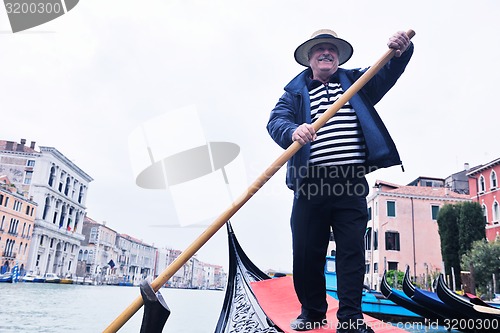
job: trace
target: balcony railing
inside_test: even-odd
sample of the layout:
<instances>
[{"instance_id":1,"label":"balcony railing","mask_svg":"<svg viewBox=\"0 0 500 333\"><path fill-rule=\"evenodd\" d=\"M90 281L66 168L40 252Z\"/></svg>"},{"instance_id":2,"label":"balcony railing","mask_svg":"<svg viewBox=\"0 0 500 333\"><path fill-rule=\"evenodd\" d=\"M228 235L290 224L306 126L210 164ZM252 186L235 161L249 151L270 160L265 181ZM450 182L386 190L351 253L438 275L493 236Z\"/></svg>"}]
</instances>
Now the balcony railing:
<instances>
[{"instance_id":1,"label":"balcony railing","mask_svg":"<svg viewBox=\"0 0 500 333\"><path fill-rule=\"evenodd\" d=\"M17 255L17 254L15 251L14 253L10 252L6 252L4 251L2 255L4 258L9 259L15 259Z\"/></svg>"}]
</instances>

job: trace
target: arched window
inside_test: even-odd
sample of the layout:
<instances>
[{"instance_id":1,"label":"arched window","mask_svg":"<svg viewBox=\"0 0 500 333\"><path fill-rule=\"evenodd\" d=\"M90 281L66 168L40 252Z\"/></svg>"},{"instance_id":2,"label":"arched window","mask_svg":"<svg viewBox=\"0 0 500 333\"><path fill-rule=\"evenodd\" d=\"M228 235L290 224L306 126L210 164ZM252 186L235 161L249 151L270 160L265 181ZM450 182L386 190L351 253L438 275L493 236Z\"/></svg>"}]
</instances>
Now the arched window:
<instances>
[{"instance_id":1,"label":"arched window","mask_svg":"<svg viewBox=\"0 0 500 333\"><path fill-rule=\"evenodd\" d=\"M54 182L55 177L55 173L56 171L54 166L52 166L50 170L50 173L48 183L50 187L52 187Z\"/></svg>"},{"instance_id":2,"label":"arched window","mask_svg":"<svg viewBox=\"0 0 500 333\"><path fill-rule=\"evenodd\" d=\"M82 203L84 192L84 186L82 185L80 185L80 187L78 199L78 203Z\"/></svg>"},{"instance_id":3,"label":"arched window","mask_svg":"<svg viewBox=\"0 0 500 333\"><path fill-rule=\"evenodd\" d=\"M88 252L89 251L85 250L83 256L83 261L87 261L88 259Z\"/></svg>"},{"instance_id":4,"label":"arched window","mask_svg":"<svg viewBox=\"0 0 500 333\"><path fill-rule=\"evenodd\" d=\"M485 183L485 179L483 175L481 175L479 179L479 191L481 192L485 192L486 188Z\"/></svg>"},{"instance_id":5,"label":"arched window","mask_svg":"<svg viewBox=\"0 0 500 333\"><path fill-rule=\"evenodd\" d=\"M496 189L498 184L497 183L497 176L495 171L493 170L492 169L490 176L490 180L491 190L492 190Z\"/></svg>"},{"instance_id":6,"label":"arched window","mask_svg":"<svg viewBox=\"0 0 500 333\"><path fill-rule=\"evenodd\" d=\"M66 179L66 181L64 193L66 195L68 195L69 191L70 185L71 180L69 176Z\"/></svg>"},{"instance_id":7,"label":"arched window","mask_svg":"<svg viewBox=\"0 0 500 333\"><path fill-rule=\"evenodd\" d=\"M83 257L83 252L80 248L78 255L78 261L82 261Z\"/></svg>"},{"instance_id":8,"label":"arched window","mask_svg":"<svg viewBox=\"0 0 500 333\"><path fill-rule=\"evenodd\" d=\"M60 217L59 226L60 228L63 227L64 222L66 218L67 213L67 209L66 205L63 205L62 208L62 212Z\"/></svg>"},{"instance_id":9,"label":"arched window","mask_svg":"<svg viewBox=\"0 0 500 333\"><path fill-rule=\"evenodd\" d=\"M500 209L498 201L495 200L492 207L493 222L496 223L498 223L500 219Z\"/></svg>"},{"instance_id":10,"label":"arched window","mask_svg":"<svg viewBox=\"0 0 500 333\"><path fill-rule=\"evenodd\" d=\"M50 197L46 197L44 209L42 217L43 220L45 220L47 216L49 211L50 211Z\"/></svg>"},{"instance_id":11,"label":"arched window","mask_svg":"<svg viewBox=\"0 0 500 333\"><path fill-rule=\"evenodd\" d=\"M487 208L485 204L483 204L482 207L483 215L485 224L488 224L488 221Z\"/></svg>"}]
</instances>

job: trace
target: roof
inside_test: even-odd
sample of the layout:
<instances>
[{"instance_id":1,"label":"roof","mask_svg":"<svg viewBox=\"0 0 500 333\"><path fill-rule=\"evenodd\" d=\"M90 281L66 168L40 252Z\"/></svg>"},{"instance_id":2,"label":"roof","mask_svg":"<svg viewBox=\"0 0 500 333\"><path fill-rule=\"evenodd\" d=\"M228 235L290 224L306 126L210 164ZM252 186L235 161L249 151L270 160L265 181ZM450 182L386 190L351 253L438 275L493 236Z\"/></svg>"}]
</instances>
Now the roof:
<instances>
[{"instance_id":1,"label":"roof","mask_svg":"<svg viewBox=\"0 0 500 333\"><path fill-rule=\"evenodd\" d=\"M500 158L498 158L494 160L487 163L483 165L480 165L470 170L467 174L467 176L470 176L479 173L483 171L491 168L499 164L500 164Z\"/></svg>"},{"instance_id":2,"label":"roof","mask_svg":"<svg viewBox=\"0 0 500 333\"><path fill-rule=\"evenodd\" d=\"M378 184L379 189L378 193L390 194L407 196L424 197L445 198L456 199L469 200L471 196L463 194L459 194L445 187L434 187L412 186L406 186L398 185L378 180L376 183L376 188Z\"/></svg>"},{"instance_id":3,"label":"roof","mask_svg":"<svg viewBox=\"0 0 500 333\"><path fill-rule=\"evenodd\" d=\"M19 151L27 153L37 153L39 152L29 146L24 145L26 144L21 144L14 141L2 140L0 140L0 150L7 151Z\"/></svg>"}]
</instances>

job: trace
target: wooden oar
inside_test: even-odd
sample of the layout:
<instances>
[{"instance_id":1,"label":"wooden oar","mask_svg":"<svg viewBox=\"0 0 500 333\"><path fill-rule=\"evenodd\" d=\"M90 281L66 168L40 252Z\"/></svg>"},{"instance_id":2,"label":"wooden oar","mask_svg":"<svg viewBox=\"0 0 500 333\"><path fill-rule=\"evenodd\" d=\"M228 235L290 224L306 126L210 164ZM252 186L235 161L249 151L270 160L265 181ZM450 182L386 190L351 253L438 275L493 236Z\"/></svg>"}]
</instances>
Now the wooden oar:
<instances>
[{"instance_id":1,"label":"wooden oar","mask_svg":"<svg viewBox=\"0 0 500 333\"><path fill-rule=\"evenodd\" d=\"M297 141L295 141L249 186L247 190L236 199L209 227L183 252L151 283L152 289L156 292L223 226L274 174L302 147ZM325 111L323 115L312 124L316 132L374 76L395 54L395 49L388 49L385 54L372 66L348 89L344 92L340 98L336 101ZM102 333L107 333L116 332L139 310L143 304L142 298L138 296ZM408 30L407 35L411 38L416 34L413 30Z\"/></svg>"}]
</instances>

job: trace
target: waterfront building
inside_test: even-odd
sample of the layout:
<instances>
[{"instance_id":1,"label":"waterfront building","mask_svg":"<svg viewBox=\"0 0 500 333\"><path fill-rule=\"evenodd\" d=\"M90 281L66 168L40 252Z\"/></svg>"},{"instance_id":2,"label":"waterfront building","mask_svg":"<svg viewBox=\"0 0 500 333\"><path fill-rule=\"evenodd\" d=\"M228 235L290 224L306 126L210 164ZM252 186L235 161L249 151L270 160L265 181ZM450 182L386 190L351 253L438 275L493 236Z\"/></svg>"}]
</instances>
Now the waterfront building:
<instances>
[{"instance_id":1,"label":"waterfront building","mask_svg":"<svg viewBox=\"0 0 500 333\"><path fill-rule=\"evenodd\" d=\"M85 203L89 184L93 179L54 147L39 146L39 151L35 150L35 142L31 142L30 146L26 146L26 140L22 139L20 143L0 140L0 174L5 174L16 187L20 193L25 193L38 205L26 269L36 274L55 273L62 276L75 273L78 252L84 237L81 232L86 209Z\"/></svg>"},{"instance_id":2,"label":"waterfront building","mask_svg":"<svg viewBox=\"0 0 500 333\"><path fill-rule=\"evenodd\" d=\"M15 185L11 183L7 176L0 174L0 270L0 274L10 271L16 265L18 265L20 275L25 274L28 259L28 255L34 227L35 221L35 215L37 204L23 195L19 194Z\"/></svg>"},{"instance_id":3,"label":"waterfront building","mask_svg":"<svg viewBox=\"0 0 500 333\"><path fill-rule=\"evenodd\" d=\"M151 280L153 277L156 260L156 253L157 249L153 246L145 243L141 240L125 234L118 234L117 237L116 243L118 250L118 264L116 274L123 276L125 280L131 282L135 285L139 285L141 281L145 279Z\"/></svg>"},{"instance_id":4,"label":"waterfront building","mask_svg":"<svg viewBox=\"0 0 500 333\"><path fill-rule=\"evenodd\" d=\"M486 226L486 237L490 242L500 237L500 193L499 188L500 166L500 157L488 163L471 169L467 174L469 180L470 196L471 200L479 203L483 210L484 218Z\"/></svg>"},{"instance_id":5,"label":"waterfront building","mask_svg":"<svg viewBox=\"0 0 500 333\"><path fill-rule=\"evenodd\" d=\"M374 184L375 191L367 198L369 217L367 232L365 237L366 265L365 284L374 289L378 289L385 270L395 270L404 271L408 265L411 271L411 275L424 285L427 281L427 277L443 271L439 232L438 231L437 218L439 210L444 204L452 204L470 200L469 196L457 193L444 186L444 180L430 177L420 177L409 185L403 186L379 180Z\"/></svg>"},{"instance_id":6,"label":"waterfront building","mask_svg":"<svg viewBox=\"0 0 500 333\"><path fill-rule=\"evenodd\" d=\"M223 270L223 267L219 265L205 264L204 271L204 282L202 287L205 289L223 289L225 286L227 277Z\"/></svg>"},{"instance_id":7,"label":"waterfront building","mask_svg":"<svg viewBox=\"0 0 500 333\"><path fill-rule=\"evenodd\" d=\"M196 255L194 255L167 281L166 287L179 288L208 289L219 289L224 288L227 278L222 266L203 262L197 259ZM158 257L155 273L155 278L168 267L182 252L179 250L168 248L163 248L158 250L157 259Z\"/></svg>"},{"instance_id":8,"label":"waterfront building","mask_svg":"<svg viewBox=\"0 0 500 333\"><path fill-rule=\"evenodd\" d=\"M164 271L182 252L182 251L170 248L163 248L158 250L157 257L157 263L155 267L155 272L154 276L156 277ZM184 269L178 269L173 275L167 282L166 285L168 287L172 287L176 288L180 287L184 285L183 276L184 278Z\"/></svg>"},{"instance_id":9,"label":"waterfront building","mask_svg":"<svg viewBox=\"0 0 500 333\"><path fill-rule=\"evenodd\" d=\"M120 277L117 273L116 261L118 263L119 251L116 245L116 241L118 236L117 232L107 226L105 222L100 223L86 216L83 223L82 234L86 237L82 243L78 255L78 264L76 272L76 277L84 277L89 276L94 280L96 284L115 284L122 279L123 275Z\"/></svg>"}]
</instances>

